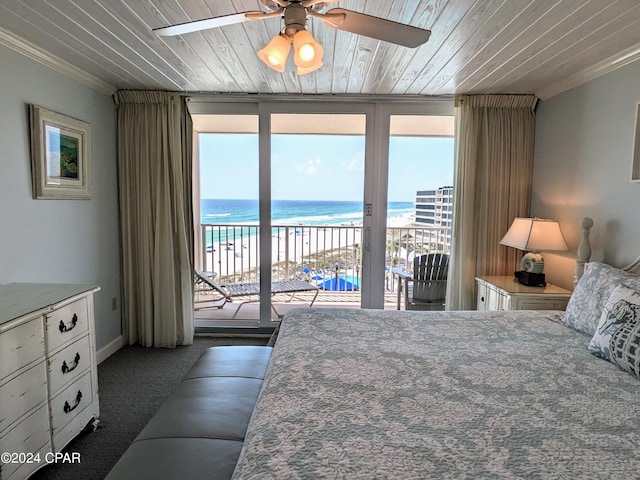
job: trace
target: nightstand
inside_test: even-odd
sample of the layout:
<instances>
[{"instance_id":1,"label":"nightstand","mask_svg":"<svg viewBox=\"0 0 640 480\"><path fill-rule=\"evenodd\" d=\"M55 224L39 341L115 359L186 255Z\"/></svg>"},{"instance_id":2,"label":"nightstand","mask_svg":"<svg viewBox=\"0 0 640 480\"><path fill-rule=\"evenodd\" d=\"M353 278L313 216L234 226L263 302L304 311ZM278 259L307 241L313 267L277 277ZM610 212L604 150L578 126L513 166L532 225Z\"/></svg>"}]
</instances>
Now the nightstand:
<instances>
[{"instance_id":1,"label":"nightstand","mask_svg":"<svg viewBox=\"0 0 640 480\"><path fill-rule=\"evenodd\" d=\"M571 295L570 291L548 283L546 287L527 286L520 284L514 276L482 276L476 278L478 290L477 299L477 310L564 310Z\"/></svg>"}]
</instances>

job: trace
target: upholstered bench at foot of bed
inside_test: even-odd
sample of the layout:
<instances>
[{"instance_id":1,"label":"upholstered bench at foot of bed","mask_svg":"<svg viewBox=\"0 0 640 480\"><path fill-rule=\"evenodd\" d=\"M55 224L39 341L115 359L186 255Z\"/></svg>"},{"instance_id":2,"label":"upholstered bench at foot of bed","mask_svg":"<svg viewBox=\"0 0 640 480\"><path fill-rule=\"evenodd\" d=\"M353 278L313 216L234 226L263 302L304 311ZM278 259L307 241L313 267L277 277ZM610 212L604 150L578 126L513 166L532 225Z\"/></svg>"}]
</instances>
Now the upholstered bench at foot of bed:
<instances>
[{"instance_id":1,"label":"upholstered bench at foot of bed","mask_svg":"<svg viewBox=\"0 0 640 480\"><path fill-rule=\"evenodd\" d=\"M224 347L213 347L204 352L171 395L141 432L107 476L107 480L153 478L158 479L227 479L231 477L243 444L249 421L257 400L271 354L272 348L259 346L228 346Z\"/></svg>"}]
</instances>

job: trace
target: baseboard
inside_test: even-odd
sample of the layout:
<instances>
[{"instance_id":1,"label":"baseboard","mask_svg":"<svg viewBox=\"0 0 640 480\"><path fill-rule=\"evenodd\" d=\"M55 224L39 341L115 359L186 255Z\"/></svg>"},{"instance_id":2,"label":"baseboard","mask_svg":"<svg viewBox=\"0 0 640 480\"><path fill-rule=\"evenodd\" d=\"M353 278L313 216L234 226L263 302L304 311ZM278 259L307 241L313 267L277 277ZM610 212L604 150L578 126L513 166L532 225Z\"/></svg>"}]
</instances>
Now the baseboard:
<instances>
[{"instance_id":1,"label":"baseboard","mask_svg":"<svg viewBox=\"0 0 640 480\"><path fill-rule=\"evenodd\" d=\"M98 365L105 360L119 350L123 345L123 340L122 336L118 336L118 337L104 347L97 351L96 355L97 363Z\"/></svg>"},{"instance_id":2,"label":"baseboard","mask_svg":"<svg viewBox=\"0 0 640 480\"><path fill-rule=\"evenodd\" d=\"M202 326L195 329L195 336L204 336L227 337L269 337L273 334L274 328L267 327L257 328L240 328Z\"/></svg>"}]
</instances>

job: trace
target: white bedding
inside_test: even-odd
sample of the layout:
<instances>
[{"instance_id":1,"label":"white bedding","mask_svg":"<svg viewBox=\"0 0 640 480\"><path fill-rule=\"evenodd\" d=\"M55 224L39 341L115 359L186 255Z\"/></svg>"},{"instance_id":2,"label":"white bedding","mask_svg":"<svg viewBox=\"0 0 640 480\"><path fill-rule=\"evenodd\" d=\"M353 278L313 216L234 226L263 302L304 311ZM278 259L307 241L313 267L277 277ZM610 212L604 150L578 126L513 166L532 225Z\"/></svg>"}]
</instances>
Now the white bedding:
<instances>
[{"instance_id":1,"label":"white bedding","mask_svg":"<svg viewBox=\"0 0 640 480\"><path fill-rule=\"evenodd\" d=\"M590 354L587 349L590 337L558 322L562 312L404 312L316 308L294 310L285 317L234 477L238 479L332 478L461 479L639 478L640 472L640 381L614 365Z\"/></svg>"}]
</instances>

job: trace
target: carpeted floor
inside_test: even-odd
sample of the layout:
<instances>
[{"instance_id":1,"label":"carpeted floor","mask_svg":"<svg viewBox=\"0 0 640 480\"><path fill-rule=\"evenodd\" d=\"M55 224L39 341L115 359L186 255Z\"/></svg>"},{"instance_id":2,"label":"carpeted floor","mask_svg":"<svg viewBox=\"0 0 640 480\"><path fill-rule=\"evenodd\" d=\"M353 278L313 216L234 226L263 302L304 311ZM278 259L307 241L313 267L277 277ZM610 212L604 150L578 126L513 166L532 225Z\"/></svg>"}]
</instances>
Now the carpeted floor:
<instances>
[{"instance_id":1,"label":"carpeted floor","mask_svg":"<svg viewBox=\"0 0 640 480\"><path fill-rule=\"evenodd\" d=\"M269 338L233 337L196 337L193 345L171 349L125 346L98 366L100 413L100 423L97 431L82 433L65 448L66 453L79 452L81 464L53 464L41 469L31 478L38 480L102 480L204 350L212 346L227 345L266 345Z\"/></svg>"}]
</instances>

